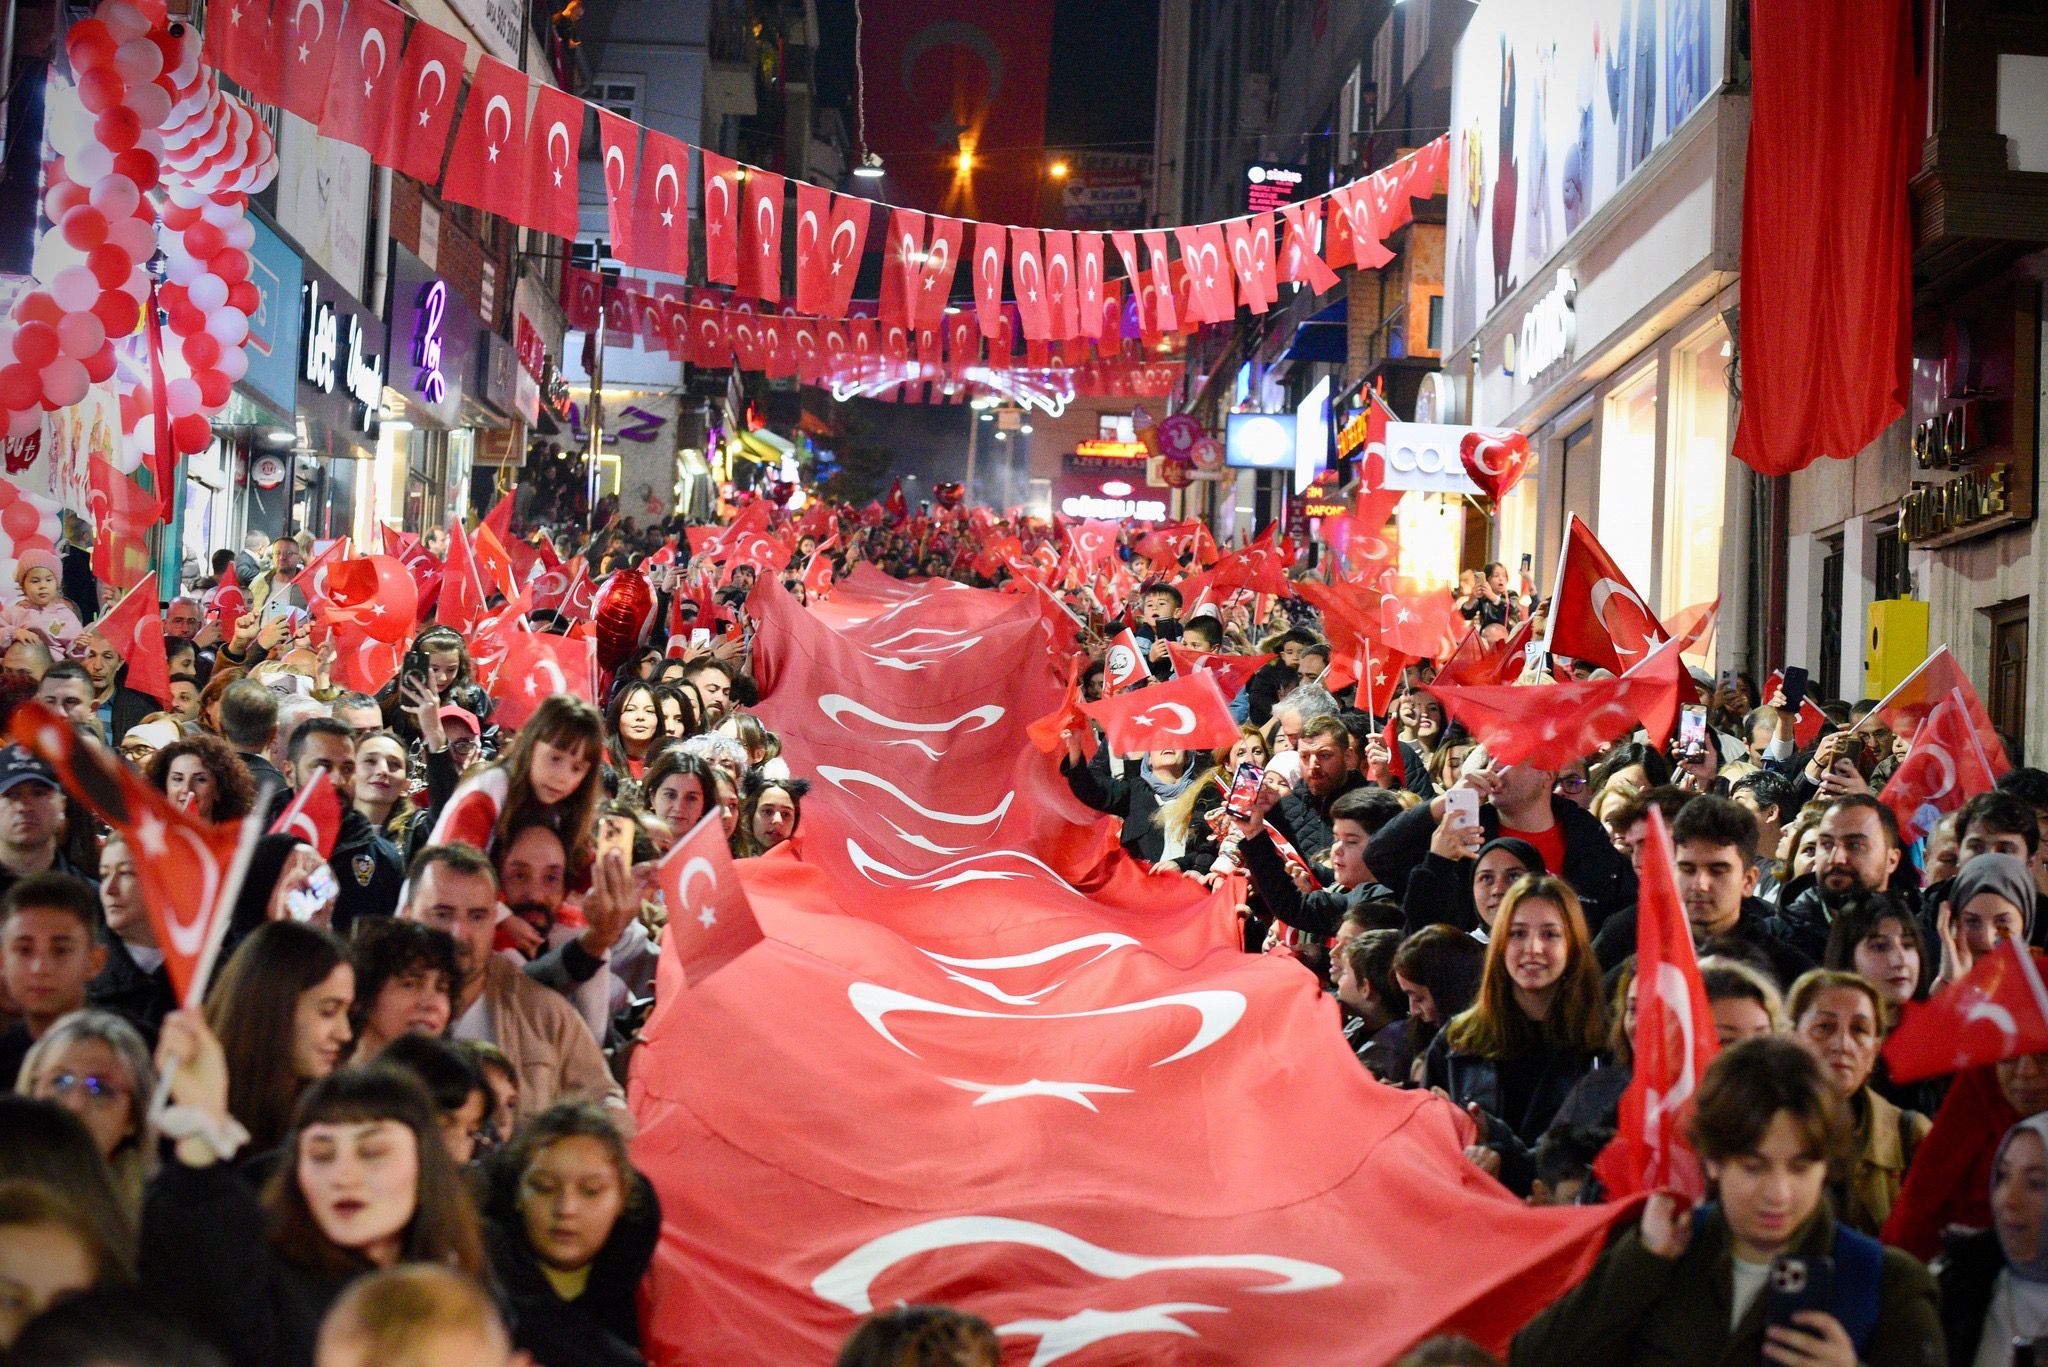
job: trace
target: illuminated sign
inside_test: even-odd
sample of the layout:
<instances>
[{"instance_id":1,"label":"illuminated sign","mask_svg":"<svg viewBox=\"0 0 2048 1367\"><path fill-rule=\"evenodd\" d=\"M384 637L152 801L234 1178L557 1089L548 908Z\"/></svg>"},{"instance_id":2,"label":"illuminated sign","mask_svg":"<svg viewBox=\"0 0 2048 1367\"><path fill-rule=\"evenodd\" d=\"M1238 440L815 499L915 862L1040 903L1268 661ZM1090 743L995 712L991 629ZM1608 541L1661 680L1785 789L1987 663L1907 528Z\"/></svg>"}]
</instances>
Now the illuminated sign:
<instances>
[{"instance_id":1,"label":"illuminated sign","mask_svg":"<svg viewBox=\"0 0 2048 1367\"><path fill-rule=\"evenodd\" d=\"M1368 440L1369 409L1360 409L1349 416L1338 432L1336 438L1336 450L1340 459L1349 457L1362 449Z\"/></svg>"},{"instance_id":2,"label":"illuminated sign","mask_svg":"<svg viewBox=\"0 0 2048 1367\"><path fill-rule=\"evenodd\" d=\"M1133 459L1144 459L1148 454L1143 444L1135 441L1128 442L1106 439L1090 439L1077 442L1073 455L1084 457Z\"/></svg>"},{"instance_id":3,"label":"illuminated sign","mask_svg":"<svg viewBox=\"0 0 2048 1367\"><path fill-rule=\"evenodd\" d=\"M1559 268L1552 285L1523 318L1518 333L1507 339L1514 350L1505 358L1504 371L1528 382L1571 355L1575 341L1576 317L1575 308L1576 284L1568 268Z\"/></svg>"},{"instance_id":4,"label":"illuminated sign","mask_svg":"<svg viewBox=\"0 0 2048 1367\"><path fill-rule=\"evenodd\" d=\"M1234 413L1226 416L1225 437L1225 465L1230 468L1276 470L1292 470L1295 457L1295 414Z\"/></svg>"},{"instance_id":5,"label":"illuminated sign","mask_svg":"<svg viewBox=\"0 0 2048 1367\"><path fill-rule=\"evenodd\" d=\"M1300 512L1303 517L1322 518L1346 515L1350 510L1347 504L1337 492L1338 478L1336 470L1326 469L1318 474L1306 492L1301 496Z\"/></svg>"},{"instance_id":6,"label":"illuminated sign","mask_svg":"<svg viewBox=\"0 0 2048 1367\"><path fill-rule=\"evenodd\" d=\"M1295 201L1306 178L1306 168L1297 165L1252 163L1246 167L1246 212L1254 214L1274 211Z\"/></svg>"},{"instance_id":7,"label":"illuminated sign","mask_svg":"<svg viewBox=\"0 0 2048 1367\"><path fill-rule=\"evenodd\" d=\"M429 405L440 404L447 396L446 380L442 370L443 348L441 329L446 307L447 287L444 281L436 279L422 286L417 298L417 315L411 360L418 371L414 387Z\"/></svg>"},{"instance_id":8,"label":"illuminated sign","mask_svg":"<svg viewBox=\"0 0 2048 1367\"><path fill-rule=\"evenodd\" d=\"M381 358L370 354L362 317L353 313L347 316L346 331L333 303L321 297L319 282L310 279L304 284L305 320L301 373L305 381L326 395L335 393L338 383L356 406L356 427L368 427L370 415L382 402L383 370Z\"/></svg>"},{"instance_id":9,"label":"illuminated sign","mask_svg":"<svg viewBox=\"0 0 2048 1367\"><path fill-rule=\"evenodd\" d=\"M1480 492L1466 470L1461 453L1462 440L1473 428L1446 424L1403 423L1395 421L1386 423L1385 488L1473 494Z\"/></svg>"}]
</instances>

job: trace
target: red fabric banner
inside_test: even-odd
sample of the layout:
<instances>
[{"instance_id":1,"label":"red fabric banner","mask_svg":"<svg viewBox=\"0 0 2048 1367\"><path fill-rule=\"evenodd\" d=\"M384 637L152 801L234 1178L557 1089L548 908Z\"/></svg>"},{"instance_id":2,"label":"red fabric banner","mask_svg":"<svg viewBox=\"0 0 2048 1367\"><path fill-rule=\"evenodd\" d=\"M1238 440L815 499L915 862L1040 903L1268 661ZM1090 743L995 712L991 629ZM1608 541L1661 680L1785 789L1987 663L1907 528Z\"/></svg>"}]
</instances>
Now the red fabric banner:
<instances>
[{"instance_id":1,"label":"red fabric banner","mask_svg":"<svg viewBox=\"0 0 2048 1367\"><path fill-rule=\"evenodd\" d=\"M737 286L740 281L740 261L741 247L739 223L742 188L738 164L701 147L698 154L703 176L703 212L705 223L705 268L707 282Z\"/></svg>"},{"instance_id":2,"label":"red fabric banner","mask_svg":"<svg viewBox=\"0 0 2048 1367\"><path fill-rule=\"evenodd\" d=\"M375 160L404 175L432 184L438 183L464 71L465 46L461 39L425 23L413 24L395 83L385 95L393 104L386 126L386 140ZM525 113L523 107L518 111L522 132Z\"/></svg>"},{"instance_id":3,"label":"red fabric banner","mask_svg":"<svg viewBox=\"0 0 2048 1367\"><path fill-rule=\"evenodd\" d=\"M1781 475L1807 466L1822 456L1851 459L1904 412L1910 378L1912 231L1907 181L1919 165L1923 101L1915 98L1915 4L1870 4L1865 0L1812 0L1798 5L1757 5L1751 17L1751 118L1743 192L1742 281L1739 361L1742 401L1732 454L1765 474Z\"/></svg>"},{"instance_id":4,"label":"red fabric banner","mask_svg":"<svg viewBox=\"0 0 2048 1367\"><path fill-rule=\"evenodd\" d=\"M319 123L320 134L381 156L386 145L396 100L394 73L404 38L404 12L387 0L351 0L340 20L339 50L331 71L332 84L327 93Z\"/></svg>"},{"instance_id":5,"label":"red fabric banner","mask_svg":"<svg viewBox=\"0 0 2048 1367\"><path fill-rule=\"evenodd\" d=\"M742 263L740 289L770 304L781 299L782 254L782 226L785 177L752 167L745 178L741 237Z\"/></svg>"},{"instance_id":6,"label":"red fabric banner","mask_svg":"<svg viewBox=\"0 0 2048 1367\"><path fill-rule=\"evenodd\" d=\"M343 19L342 5L335 0L297 0L285 10L286 41L281 101L285 109L316 125L321 122L327 103Z\"/></svg>"},{"instance_id":7,"label":"red fabric banner","mask_svg":"<svg viewBox=\"0 0 2048 1367\"><path fill-rule=\"evenodd\" d=\"M582 140L585 103L557 87L534 81L534 99L527 136L529 168L524 216L515 220L544 233L573 242L578 230L578 154Z\"/></svg>"},{"instance_id":8,"label":"red fabric banner","mask_svg":"<svg viewBox=\"0 0 2048 1367\"><path fill-rule=\"evenodd\" d=\"M1640 594L1584 522L1572 514L1554 585L1547 650L1620 674L1639 662L1669 635Z\"/></svg>"},{"instance_id":9,"label":"red fabric banner","mask_svg":"<svg viewBox=\"0 0 2048 1367\"><path fill-rule=\"evenodd\" d=\"M1437 698L1448 716L1459 721L1499 762L1555 769L1593 753L1606 744L1642 726L1652 747L1662 747L1675 725L1682 691L1690 697L1692 685L1676 643L1668 643L1627 676L1576 683L1526 686L1431 686L1427 691Z\"/></svg>"},{"instance_id":10,"label":"red fabric banner","mask_svg":"<svg viewBox=\"0 0 2048 1367\"><path fill-rule=\"evenodd\" d=\"M635 170L638 164L640 133L638 125L600 106L596 111L599 137L601 174L608 214L611 255L629 264L640 265L636 250Z\"/></svg>"}]
</instances>

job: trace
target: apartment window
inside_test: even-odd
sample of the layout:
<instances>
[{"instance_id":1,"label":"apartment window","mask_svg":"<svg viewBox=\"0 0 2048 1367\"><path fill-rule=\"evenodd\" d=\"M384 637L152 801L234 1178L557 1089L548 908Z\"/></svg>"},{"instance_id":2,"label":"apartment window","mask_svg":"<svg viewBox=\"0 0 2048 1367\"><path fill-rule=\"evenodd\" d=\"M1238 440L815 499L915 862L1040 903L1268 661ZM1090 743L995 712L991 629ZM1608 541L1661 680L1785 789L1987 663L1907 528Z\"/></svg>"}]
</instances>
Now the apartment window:
<instances>
[{"instance_id":1,"label":"apartment window","mask_svg":"<svg viewBox=\"0 0 2048 1367\"><path fill-rule=\"evenodd\" d=\"M1119 416L1107 414L1103 414L1099 416L1098 435L1099 439L1128 442L1136 440L1133 419L1128 415Z\"/></svg>"},{"instance_id":2,"label":"apartment window","mask_svg":"<svg viewBox=\"0 0 2048 1367\"><path fill-rule=\"evenodd\" d=\"M1338 161L1347 168L1355 164L1359 153L1359 135L1362 130L1361 116L1363 75L1359 67L1354 66L1340 93L1337 112L1338 136Z\"/></svg>"},{"instance_id":3,"label":"apartment window","mask_svg":"<svg viewBox=\"0 0 2048 1367\"><path fill-rule=\"evenodd\" d=\"M1373 41L1372 52L1372 64L1376 111L1383 111L1391 107L1397 91L1395 76L1395 14L1389 14L1383 21Z\"/></svg>"},{"instance_id":4,"label":"apartment window","mask_svg":"<svg viewBox=\"0 0 2048 1367\"><path fill-rule=\"evenodd\" d=\"M1428 53L1431 22L1431 0L1407 0L1401 11L1404 17L1402 41L1402 81L1405 85Z\"/></svg>"},{"instance_id":5,"label":"apartment window","mask_svg":"<svg viewBox=\"0 0 2048 1367\"><path fill-rule=\"evenodd\" d=\"M585 97L590 102L620 117L637 122L639 118L640 81L630 78L602 77L593 82ZM594 157L599 155L599 145L595 120L587 120L582 157Z\"/></svg>"}]
</instances>

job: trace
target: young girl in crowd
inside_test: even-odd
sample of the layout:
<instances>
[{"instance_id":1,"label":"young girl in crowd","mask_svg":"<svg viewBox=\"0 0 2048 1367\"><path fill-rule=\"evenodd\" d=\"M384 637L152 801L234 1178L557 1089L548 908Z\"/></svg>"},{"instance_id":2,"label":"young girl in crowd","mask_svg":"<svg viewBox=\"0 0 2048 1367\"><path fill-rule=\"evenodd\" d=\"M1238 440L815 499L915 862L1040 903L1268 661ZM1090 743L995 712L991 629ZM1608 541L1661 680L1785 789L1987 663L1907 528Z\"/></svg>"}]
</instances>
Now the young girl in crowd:
<instances>
[{"instance_id":1,"label":"young girl in crowd","mask_svg":"<svg viewBox=\"0 0 2048 1367\"><path fill-rule=\"evenodd\" d=\"M653 815L668 823L678 836L686 833L718 805L716 782L710 767L700 758L671 748L663 750L646 772L641 785L642 805Z\"/></svg>"},{"instance_id":2,"label":"young girl in crowd","mask_svg":"<svg viewBox=\"0 0 2048 1367\"><path fill-rule=\"evenodd\" d=\"M733 852L738 858L762 855L795 836L800 821L802 800L809 789L809 780L790 778L771 778L752 770L745 780L739 820L739 834L733 838Z\"/></svg>"},{"instance_id":3,"label":"young girl in crowd","mask_svg":"<svg viewBox=\"0 0 2048 1367\"><path fill-rule=\"evenodd\" d=\"M210 990L205 1010L207 1025L226 1053L229 1070L227 1110L251 1137L243 1158L264 1154L282 1142L301 1091L336 1070L350 1040L349 1012L354 1000L354 973L344 946L329 932L289 921L273 921L258 928L235 950Z\"/></svg>"},{"instance_id":4,"label":"young girl in crowd","mask_svg":"<svg viewBox=\"0 0 2048 1367\"><path fill-rule=\"evenodd\" d=\"M1446 1023L1469 1008L1477 994L1488 955L1487 946L1451 926L1441 924L1425 927L1407 937L1396 954L1393 967L1395 984L1407 998L1411 1053L1418 1075L1432 1042Z\"/></svg>"},{"instance_id":5,"label":"young girl in crowd","mask_svg":"<svg viewBox=\"0 0 2048 1367\"><path fill-rule=\"evenodd\" d=\"M659 701L655 686L635 680L620 688L614 696L605 716L607 761L622 779L639 780L665 739Z\"/></svg>"},{"instance_id":6,"label":"young girl in crowd","mask_svg":"<svg viewBox=\"0 0 2048 1367\"><path fill-rule=\"evenodd\" d=\"M570 886L582 886L593 858L596 809L602 797L602 764L605 753L605 721L594 707L565 693L547 698L518 732L511 749L499 760L467 778L435 820L428 843L465 842L491 854L514 832L538 821L557 831L568 854Z\"/></svg>"},{"instance_id":7,"label":"young girl in crowd","mask_svg":"<svg viewBox=\"0 0 2048 1367\"><path fill-rule=\"evenodd\" d=\"M108 1281L125 1282L116 1253L105 1244L95 1226L60 1191L30 1179L0 1180L0 1351L13 1346L25 1325L58 1299Z\"/></svg>"},{"instance_id":8,"label":"young girl in crowd","mask_svg":"<svg viewBox=\"0 0 2048 1367\"><path fill-rule=\"evenodd\" d=\"M247 1141L229 1106L234 1081L223 1045L197 1014L181 1011L166 1018L157 1062L173 1077L165 1130L177 1140L147 1196L142 1229L141 1282L162 1309L208 1339L237 1367L312 1367L320 1319L350 1281L404 1261L443 1264L475 1277L484 1269L476 1211L441 1141L429 1101L416 1082L399 1071L379 1067L342 1069L311 1086L300 1099L261 1197L230 1165Z\"/></svg>"},{"instance_id":9,"label":"young girl in crowd","mask_svg":"<svg viewBox=\"0 0 2048 1367\"><path fill-rule=\"evenodd\" d=\"M24 550L16 557L14 575L21 597L0 612L0 635L8 640L21 639L23 633L31 633L44 642L55 657L66 658L84 629L76 608L61 596L61 561L51 550Z\"/></svg>"}]
</instances>

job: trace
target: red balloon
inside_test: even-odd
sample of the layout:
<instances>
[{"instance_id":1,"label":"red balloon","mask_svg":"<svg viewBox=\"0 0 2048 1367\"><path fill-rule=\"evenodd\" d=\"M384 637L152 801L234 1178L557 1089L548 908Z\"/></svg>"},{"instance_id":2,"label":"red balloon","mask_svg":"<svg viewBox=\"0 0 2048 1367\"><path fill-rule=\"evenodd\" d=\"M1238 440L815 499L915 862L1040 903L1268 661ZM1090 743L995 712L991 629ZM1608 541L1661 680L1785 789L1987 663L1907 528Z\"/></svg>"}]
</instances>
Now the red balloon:
<instances>
[{"instance_id":1,"label":"red balloon","mask_svg":"<svg viewBox=\"0 0 2048 1367\"><path fill-rule=\"evenodd\" d=\"M230 395L232 382L220 371L211 369L195 370L193 377L200 387L202 403L207 407L216 410L226 405Z\"/></svg>"},{"instance_id":2,"label":"red balloon","mask_svg":"<svg viewBox=\"0 0 2048 1367\"><path fill-rule=\"evenodd\" d=\"M46 289L36 289L22 297L15 307L16 317L24 322L43 322L53 326L63 317L63 311Z\"/></svg>"},{"instance_id":3,"label":"red balloon","mask_svg":"<svg viewBox=\"0 0 2048 1367\"><path fill-rule=\"evenodd\" d=\"M138 190L145 193L158 187L161 182L160 164L158 158L148 150L138 147L132 147L116 155L113 168L117 174L125 176L135 184ZM139 213L148 209L146 204L139 207Z\"/></svg>"},{"instance_id":4,"label":"red balloon","mask_svg":"<svg viewBox=\"0 0 2048 1367\"><path fill-rule=\"evenodd\" d=\"M209 333L201 332L187 337L182 344L182 353L187 363L194 371L207 370L216 366L220 358L222 349L219 340Z\"/></svg>"},{"instance_id":5,"label":"red balloon","mask_svg":"<svg viewBox=\"0 0 2048 1367\"><path fill-rule=\"evenodd\" d=\"M73 209L61 215L61 232L67 244L82 252L90 252L106 242L108 224L105 215L88 204Z\"/></svg>"},{"instance_id":6,"label":"red balloon","mask_svg":"<svg viewBox=\"0 0 2048 1367\"><path fill-rule=\"evenodd\" d=\"M225 245L224 236L220 228L202 219L185 230L183 244L190 255L196 259L207 260L221 252Z\"/></svg>"},{"instance_id":7,"label":"red balloon","mask_svg":"<svg viewBox=\"0 0 2048 1367\"><path fill-rule=\"evenodd\" d=\"M0 367L0 406L10 411L23 411L34 407L40 395L40 384L37 372L25 364L15 363Z\"/></svg>"},{"instance_id":8,"label":"red balloon","mask_svg":"<svg viewBox=\"0 0 2048 1367\"><path fill-rule=\"evenodd\" d=\"M173 202L167 202L162 211L162 222L167 229L182 233L201 220L201 211L195 206L181 206Z\"/></svg>"},{"instance_id":9,"label":"red balloon","mask_svg":"<svg viewBox=\"0 0 2048 1367\"><path fill-rule=\"evenodd\" d=\"M15 338L15 357L22 364L39 371L57 356L59 349L59 338L54 326L48 323L38 321L22 323Z\"/></svg>"},{"instance_id":10,"label":"red balloon","mask_svg":"<svg viewBox=\"0 0 2048 1367\"><path fill-rule=\"evenodd\" d=\"M104 22L95 17L72 25L65 37L66 51L75 72L109 66L114 60L117 44L113 34Z\"/></svg>"},{"instance_id":11,"label":"red balloon","mask_svg":"<svg viewBox=\"0 0 2048 1367\"><path fill-rule=\"evenodd\" d=\"M179 336L189 336L204 330L206 317L203 312L188 302L180 307L168 310L170 331Z\"/></svg>"},{"instance_id":12,"label":"red balloon","mask_svg":"<svg viewBox=\"0 0 2048 1367\"><path fill-rule=\"evenodd\" d=\"M231 286L247 279L250 274L250 261L247 253L241 249L226 248L212 256L208 262L208 269Z\"/></svg>"},{"instance_id":13,"label":"red balloon","mask_svg":"<svg viewBox=\"0 0 2048 1367\"><path fill-rule=\"evenodd\" d=\"M18 500L0 511L0 530L4 530L12 538L19 539L36 533L41 525L41 513L35 506L25 500Z\"/></svg>"},{"instance_id":14,"label":"red balloon","mask_svg":"<svg viewBox=\"0 0 2048 1367\"><path fill-rule=\"evenodd\" d=\"M592 614L600 665L609 671L618 669L646 639L653 624L655 603L653 590L646 577L634 569L614 571L597 590L593 599Z\"/></svg>"},{"instance_id":15,"label":"red balloon","mask_svg":"<svg viewBox=\"0 0 2048 1367\"><path fill-rule=\"evenodd\" d=\"M52 221L61 222L77 208L89 204L89 191L85 187L69 181L58 181L51 183L45 195L46 214Z\"/></svg>"},{"instance_id":16,"label":"red balloon","mask_svg":"<svg viewBox=\"0 0 2048 1367\"><path fill-rule=\"evenodd\" d=\"M83 362L89 380L95 383L102 383L111 378L116 368L116 360L113 342L104 342L98 352Z\"/></svg>"},{"instance_id":17,"label":"red balloon","mask_svg":"<svg viewBox=\"0 0 2048 1367\"><path fill-rule=\"evenodd\" d=\"M197 413L174 419L171 425L173 444L178 451L185 454L193 454L205 449L211 441L210 421L205 417Z\"/></svg>"},{"instance_id":18,"label":"red balloon","mask_svg":"<svg viewBox=\"0 0 2048 1367\"><path fill-rule=\"evenodd\" d=\"M116 289L128 281L133 271L135 264L124 249L112 243L105 243L88 253L86 264L104 290Z\"/></svg>"},{"instance_id":19,"label":"red balloon","mask_svg":"<svg viewBox=\"0 0 2048 1367\"><path fill-rule=\"evenodd\" d=\"M159 286L158 297L162 306L167 309L184 305L188 299L188 287L171 281L165 281Z\"/></svg>"},{"instance_id":20,"label":"red balloon","mask_svg":"<svg viewBox=\"0 0 2048 1367\"><path fill-rule=\"evenodd\" d=\"M260 305L261 299L260 292L253 282L245 279L231 284L228 297L229 305L245 315L254 315Z\"/></svg>"},{"instance_id":21,"label":"red balloon","mask_svg":"<svg viewBox=\"0 0 2048 1367\"><path fill-rule=\"evenodd\" d=\"M107 67L99 67L80 74L77 87L81 102L89 112L97 115L120 104L126 92L126 83L117 72Z\"/></svg>"},{"instance_id":22,"label":"red balloon","mask_svg":"<svg viewBox=\"0 0 2048 1367\"><path fill-rule=\"evenodd\" d=\"M98 300L91 306L91 312L100 320L110 338L125 337L133 331L141 317L139 307L133 297L118 289L103 290Z\"/></svg>"},{"instance_id":23,"label":"red balloon","mask_svg":"<svg viewBox=\"0 0 2048 1367\"><path fill-rule=\"evenodd\" d=\"M117 155L135 148L141 132L140 120L135 113L124 105L118 105L99 114L95 121L95 140Z\"/></svg>"}]
</instances>

